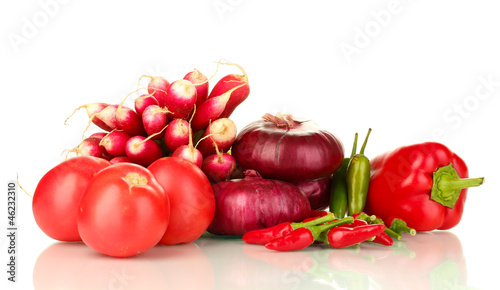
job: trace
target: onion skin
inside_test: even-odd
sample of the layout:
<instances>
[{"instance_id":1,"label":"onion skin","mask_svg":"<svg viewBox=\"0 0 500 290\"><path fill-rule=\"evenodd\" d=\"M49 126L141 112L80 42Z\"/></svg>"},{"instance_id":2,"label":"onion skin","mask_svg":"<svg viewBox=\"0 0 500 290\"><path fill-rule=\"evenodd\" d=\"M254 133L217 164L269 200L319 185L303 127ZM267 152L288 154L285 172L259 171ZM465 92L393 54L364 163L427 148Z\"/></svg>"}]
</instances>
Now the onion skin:
<instances>
[{"instance_id":1,"label":"onion skin","mask_svg":"<svg viewBox=\"0 0 500 290\"><path fill-rule=\"evenodd\" d=\"M265 178L282 180L292 182L310 181L331 175L341 166L344 156L344 150L342 142L333 134L316 126L313 121L296 121L289 115L277 115L276 117L266 114L263 120L259 120L249 124L243 129L234 141L231 152L243 170L253 169L257 171Z\"/></svg>"},{"instance_id":2,"label":"onion skin","mask_svg":"<svg viewBox=\"0 0 500 290\"><path fill-rule=\"evenodd\" d=\"M294 184L307 196L311 206L311 210L324 210L328 208L330 203L330 189L332 180L332 176L329 176L310 181L305 181L299 182Z\"/></svg>"},{"instance_id":3,"label":"onion skin","mask_svg":"<svg viewBox=\"0 0 500 290\"><path fill-rule=\"evenodd\" d=\"M214 219L208 228L208 232L218 235L242 235L251 230L261 229L273 226L283 222L294 222L301 221L310 215L310 204L306 196L294 185L284 181L265 179L260 176L256 171L250 170L245 172L246 177L242 179L225 181L214 184L213 187L216 204Z\"/></svg>"}]
</instances>

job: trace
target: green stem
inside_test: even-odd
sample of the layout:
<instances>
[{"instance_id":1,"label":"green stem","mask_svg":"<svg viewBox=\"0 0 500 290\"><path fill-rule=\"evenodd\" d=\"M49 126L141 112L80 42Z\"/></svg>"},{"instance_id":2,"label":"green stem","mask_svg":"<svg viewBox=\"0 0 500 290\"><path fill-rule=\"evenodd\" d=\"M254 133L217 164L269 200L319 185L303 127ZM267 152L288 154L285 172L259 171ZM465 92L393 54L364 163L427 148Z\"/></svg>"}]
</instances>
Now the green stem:
<instances>
[{"instance_id":1,"label":"green stem","mask_svg":"<svg viewBox=\"0 0 500 290\"><path fill-rule=\"evenodd\" d=\"M352 223L354 220L354 218L349 216L342 219L327 223L322 225L316 226L308 227L311 231L312 234L314 238L314 240L318 240L318 239L323 232L325 232L334 227L344 224Z\"/></svg>"},{"instance_id":2,"label":"green stem","mask_svg":"<svg viewBox=\"0 0 500 290\"><path fill-rule=\"evenodd\" d=\"M307 227L314 226L329 222L334 220L335 218L334 214L333 213L329 213L326 215L304 223L292 223L291 226L293 230L303 227Z\"/></svg>"},{"instance_id":3,"label":"green stem","mask_svg":"<svg viewBox=\"0 0 500 290\"><path fill-rule=\"evenodd\" d=\"M399 241L402 240L402 235L396 232L392 229L386 226L384 232L393 238L394 238ZM378 218L377 219L376 216L371 216L371 217L376 217L368 223L375 224L385 224L382 219Z\"/></svg>"},{"instance_id":4,"label":"green stem","mask_svg":"<svg viewBox=\"0 0 500 290\"><path fill-rule=\"evenodd\" d=\"M323 232L337 226L345 224L352 223L354 220L354 218L349 216L342 219L325 224L324 225L316 226L315 230L320 231L318 232Z\"/></svg>"},{"instance_id":5,"label":"green stem","mask_svg":"<svg viewBox=\"0 0 500 290\"><path fill-rule=\"evenodd\" d=\"M403 233L404 232L408 233L413 236L415 236L417 232L415 232L417 231L413 228L408 227L406 222L401 219L395 218L392 222L390 226L390 229L399 234Z\"/></svg>"},{"instance_id":6,"label":"green stem","mask_svg":"<svg viewBox=\"0 0 500 290\"><path fill-rule=\"evenodd\" d=\"M478 186L484 183L484 178L470 178L462 179L458 174L452 163L449 164L449 165L441 167L433 173L433 185L431 191L431 199L437 202L446 207L453 208L456 202L460 196L461 190L465 188Z\"/></svg>"},{"instance_id":7,"label":"green stem","mask_svg":"<svg viewBox=\"0 0 500 290\"><path fill-rule=\"evenodd\" d=\"M369 136L372 130L370 127L366 136L363 144L361 148L360 154L363 155L364 153L365 147L366 147Z\"/></svg>"},{"instance_id":8,"label":"green stem","mask_svg":"<svg viewBox=\"0 0 500 290\"><path fill-rule=\"evenodd\" d=\"M462 189L466 188L479 186L484 183L484 177L480 177L482 178L469 178L456 180L449 178L442 178L438 185L439 189L444 191Z\"/></svg>"},{"instance_id":9,"label":"green stem","mask_svg":"<svg viewBox=\"0 0 500 290\"><path fill-rule=\"evenodd\" d=\"M351 159L353 158L356 153L357 145L358 133L355 133L355 137L353 145L352 152L350 158Z\"/></svg>"},{"instance_id":10,"label":"green stem","mask_svg":"<svg viewBox=\"0 0 500 290\"><path fill-rule=\"evenodd\" d=\"M403 240L402 239L402 236L391 229L386 227L386 229L384 231L385 233L399 241Z\"/></svg>"}]
</instances>

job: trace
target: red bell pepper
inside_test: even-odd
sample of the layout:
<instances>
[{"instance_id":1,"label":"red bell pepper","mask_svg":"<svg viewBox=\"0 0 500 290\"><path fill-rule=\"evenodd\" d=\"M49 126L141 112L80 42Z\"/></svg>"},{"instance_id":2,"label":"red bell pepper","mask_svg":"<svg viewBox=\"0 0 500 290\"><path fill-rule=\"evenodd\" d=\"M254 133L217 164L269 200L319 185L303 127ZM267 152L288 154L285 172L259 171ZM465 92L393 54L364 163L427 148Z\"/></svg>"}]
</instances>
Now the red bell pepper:
<instances>
[{"instance_id":1,"label":"red bell pepper","mask_svg":"<svg viewBox=\"0 0 500 290\"><path fill-rule=\"evenodd\" d=\"M381 217L385 223L390 225L395 218L399 218L405 221L408 226L418 231L428 231L436 229L449 229L457 225L461 219L467 194L467 188L480 185L484 182L484 178L478 178L468 179L468 170L464 161L444 145L435 141L401 147L371 159L371 177L365 212Z\"/></svg>"}]
</instances>

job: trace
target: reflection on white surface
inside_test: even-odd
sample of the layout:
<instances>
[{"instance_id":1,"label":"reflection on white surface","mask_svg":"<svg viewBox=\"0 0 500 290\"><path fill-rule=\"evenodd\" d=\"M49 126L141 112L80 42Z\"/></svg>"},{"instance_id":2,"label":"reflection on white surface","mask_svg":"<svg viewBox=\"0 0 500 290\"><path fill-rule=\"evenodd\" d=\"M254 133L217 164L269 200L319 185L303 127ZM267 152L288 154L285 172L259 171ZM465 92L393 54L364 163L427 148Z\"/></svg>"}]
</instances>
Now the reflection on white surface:
<instances>
[{"instance_id":1,"label":"reflection on white surface","mask_svg":"<svg viewBox=\"0 0 500 290\"><path fill-rule=\"evenodd\" d=\"M399 242L390 247L367 243L344 249L333 249L320 245L314 245L304 250L293 252L275 252L258 245L247 245L237 238L230 238L205 235L194 243L172 246L158 246L138 256L131 258L111 258L95 252L81 243L55 243L50 246L39 256L34 269L33 278L35 289L333 289L449 289L466 288L467 271L460 241L453 233L445 231L425 232L412 237L406 235L403 242Z\"/></svg>"},{"instance_id":2,"label":"reflection on white surface","mask_svg":"<svg viewBox=\"0 0 500 290\"><path fill-rule=\"evenodd\" d=\"M157 246L140 255L130 258L113 258L98 253L89 248L82 243L69 243L57 242L50 246L41 253L36 262L33 273L33 281L35 289L213 289L214 277L213 269L205 255L195 243L188 244L171 246Z\"/></svg>"}]
</instances>

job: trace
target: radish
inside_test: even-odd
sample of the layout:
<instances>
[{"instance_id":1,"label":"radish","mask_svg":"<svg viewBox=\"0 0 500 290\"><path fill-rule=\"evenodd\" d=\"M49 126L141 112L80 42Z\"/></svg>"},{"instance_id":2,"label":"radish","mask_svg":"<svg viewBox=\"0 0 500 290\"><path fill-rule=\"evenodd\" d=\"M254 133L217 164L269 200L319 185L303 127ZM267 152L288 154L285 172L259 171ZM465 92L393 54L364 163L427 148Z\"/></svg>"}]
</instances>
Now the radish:
<instances>
[{"instance_id":1,"label":"radish","mask_svg":"<svg viewBox=\"0 0 500 290\"><path fill-rule=\"evenodd\" d=\"M85 108L87 112L88 117L91 118L96 114L100 112L110 105L109 104L103 103L89 103L91 104L86 104L81 106L74 110L72 114L65 120L64 124L68 125L67 124L67 122L75 113L75 112L82 108ZM94 117L92 120L93 123L102 129L109 132L113 129L109 127L109 126L98 117Z\"/></svg>"},{"instance_id":2,"label":"radish","mask_svg":"<svg viewBox=\"0 0 500 290\"><path fill-rule=\"evenodd\" d=\"M90 156L104 158L103 156L106 156L106 153L104 147L99 144L101 140L101 139L93 137L88 137L83 140L77 147L70 150L68 150L68 154L72 152L76 153L78 155Z\"/></svg>"},{"instance_id":3,"label":"radish","mask_svg":"<svg viewBox=\"0 0 500 290\"><path fill-rule=\"evenodd\" d=\"M164 101L163 106L160 101L160 106L165 107L171 112L170 116L173 118L187 118L192 111L197 100L197 91L194 85L190 81L186 80L176 80L168 87L167 92L168 97Z\"/></svg>"},{"instance_id":4,"label":"radish","mask_svg":"<svg viewBox=\"0 0 500 290\"><path fill-rule=\"evenodd\" d=\"M110 163L112 164L126 162L131 163L131 161L129 157L125 156L118 156L116 157L115 157L111 159L110 158Z\"/></svg>"},{"instance_id":5,"label":"radish","mask_svg":"<svg viewBox=\"0 0 500 290\"><path fill-rule=\"evenodd\" d=\"M203 159L203 157L199 150L192 146L186 145L184 145L179 147L173 152L172 157L177 157L188 160L200 168L202 167Z\"/></svg>"},{"instance_id":6,"label":"radish","mask_svg":"<svg viewBox=\"0 0 500 290\"><path fill-rule=\"evenodd\" d=\"M126 146L126 155L130 160L131 162L145 166L147 166L159 158L163 157L163 152L161 146L151 139L147 139L142 136L134 136L127 141Z\"/></svg>"},{"instance_id":7,"label":"radish","mask_svg":"<svg viewBox=\"0 0 500 290\"><path fill-rule=\"evenodd\" d=\"M106 126L104 127L101 126L102 129L107 128L109 130L105 129L105 130L110 131L117 129L116 114L117 109L119 105L109 105L99 112L92 115L89 120L88 124L83 133L83 136L93 122L97 125L93 120L97 119L103 122Z\"/></svg>"},{"instance_id":8,"label":"radish","mask_svg":"<svg viewBox=\"0 0 500 290\"><path fill-rule=\"evenodd\" d=\"M204 160L202 164L202 171L206 174L208 178L211 182L216 183L222 181L228 180L236 167L236 161L233 156L227 153L222 153L217 150L216 154L208 155Z\"/></svg>"},{"instance_id":9,"label":"radish","mask_svg":"<svg viewBox=\"0 0 500 290\"><path fill-rule=\"evenodd\" d=\"M142 122L145 130L148 136L155 135L152 139L160 139L164 137L164 133L163 131L165 127L166 127L168 123L168 119L167 114L169 111L156 105L150 105L143 111L142 118Z\"/></svg>"},{"instance_id":10,"label":"radish","mask_svg":"<svg viewBox=\"0 0 500 290\"><path fill-rule=\"evenodd\" d=\"M110 154L114 156L122 156L126 155L125 146L127 142L132 136L124 131L118 130L114 130L109 133L104 137L101 140L99 144L101 146Z\"/></svg>"},{"instance_id":11,"label":"radish","mask_svg":"<svg viewBox=\"0 0 500 290\"><path fill-rule=\"evenodd\" d=\"M202 104L196 110L192 119L191 126L194 131L202 130L208 126L211 121L218 119L224 110L232 93L236 90L244 86L244 84L233 88L217 97L210 98Z\"/></svg>"},{"instance_id":12,"label":"radish","mask_svg":"<svg viewBox=\"0 0 500 290\"><path fill-rule=\"evenodd\" d=\"M202 164L203 160L203 157L200 151L193 146L193 141L192 132L193 131L189 130L189 141L188 145L183 145L179 147L174 151L172 155L173 157L177 157L188 160L197 166L201 169Z\"/></svg>"},{"instance_id":13,"label":"radish","mask_svg":"<svg viewBox=\"0 0 500 290\"><path fill-rule=\"evenodd\" d=\"M178 147L189 144L190 129L190 125L186 120L182 119L175 119L170 122L165 130L164 137L165 144L168 149L173 153Z\"/></svg>"},{"instance_id":14,"label":"radish","mask_svg":"<svg viewBox=\"0 0 500 290\"><path fill-rule=\"evenodd\" d=\"M197 92L197 96L196 105L197 107L201 105L208 97L209 89L209 85L207 77L197 69L194 69L193 71L186 74L183 79L186 80L190 81L191 83L195 85L195 88Z\"/></svg>"},{"instance_id":15,"label":"radish","mask_svg":"<svg viewBox=\"0 0 500 290\"><path fill-rule=\"evenodd\" d=\"M96 138L101 140L103 138L108 134L110 133L104 132L96 132L98 133L94 133L88 137L91 138Z\"/></svg>"},{"instance_id":16,"label":"radish","mask_svg":"<svg viewBox=\"0 0 500 290\"><path fill-rule=\"evenodd\" d=\"M219 116L226 118L230 116L236 107L244 101L248 96L250 92L250 89L248 81L248 77L243 67L237 64L231 63L220 63L227 65L233 65L237 67L242 71L242 75L235 74L231 74L227 75L218 81L216 85L213 88L208 98L209 99L217 97L227 92L236 87L240 88L234 91L231 95L224 110Z\"/></svg>"},{"instance_id":17,"label":"radish","mask_svg":"<svg viewBox=\"0 0 500 290\"><path fill-rule=\"evenodd\" d=\"M151 94L144 94L139 97L135 99L135 110L140 117L142 117L143 112L148 106L153 105L157 105L158 107L159 103L158 100Z\"/></svg>"},{"instance_id":18,"label":"radish","mask_svg":"<svg viewBox=\"0 0 500 290\"><path fill-rule=\"evenodd\" d=\"M163 107L165 106L165 102L167 98L167 90L170 85L170 83L165 79L161 77L157 76L156 77L144 75L140 77L149 77L150 81L148 85L148 93L153 95L158 101L160 106Z\"/></svg>"},{"instance_id":19,"label":"radish","mask_svg":"<svg viewBox=\"0 0 500 290\"><path fill-rule=\"evenodd\" d=\"M117 127L122 130L132 135L145 135L145 130L143 126L141 117L133 110L120 104L120 105L117 109L116 113L116 117Z\"/></svg>"},{"instance_id":20,"label":"radish","mask_svg":"<svg viewBox=\"0 0 500 290\"><path fill-rule=\"evenodd\" d=\"M196 148L202 153L202 155L206 157L217 152L217 147L220 152L227 152L231 148L232 144L236 138L237 132L236 124L231 120L227 118L220 118L210 123L203 135L201 140ZM208 139L203 137L207 136L212 135Z\"/></svg>"}]
</instances>

